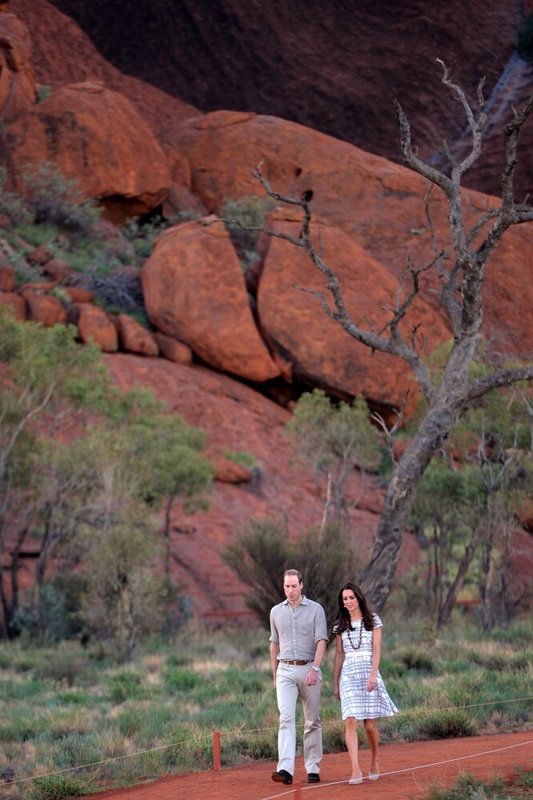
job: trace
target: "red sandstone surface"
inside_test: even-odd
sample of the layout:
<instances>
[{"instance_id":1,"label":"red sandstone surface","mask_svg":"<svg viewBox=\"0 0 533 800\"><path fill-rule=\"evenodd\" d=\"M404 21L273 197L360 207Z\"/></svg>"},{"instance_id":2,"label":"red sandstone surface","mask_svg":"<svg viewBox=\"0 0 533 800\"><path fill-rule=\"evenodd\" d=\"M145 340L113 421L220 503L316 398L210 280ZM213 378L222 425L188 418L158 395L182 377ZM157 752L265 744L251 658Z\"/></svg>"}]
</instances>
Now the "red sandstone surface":
<instances>
[{"instance_id":1,"label":"red sandstone surface","mask_svg":"<svg viewBox=\"0 0 533 800\"><path fill-rule=\"evenodd\" d=\"M425 0L343 3L327 0L309 5L308 0L278 0L275 6L244 0L229 0L208 6L195 0L161 0L129 5L125 14L123 0L12 0L15 11L21 10L35 29L42 31L35 46L37 75L46 70L55 75L69 73L68 81L81 79L72 75L72 62L88 72L95 63L95 49L125 76L135 76L146 95L149 113L153 112L152 96L144 88L149 85L170 96L169 103L185 102L205 112L224 108L273 115L298 122L395 161L400 159L393 98L398 98L414 122L423 156L442 157L444 136L453 152L461 149L465 120L453 95L442 87L436 57L445 61L473 100L479 79L486 76L485 93L490 125L530 95L532 76L511 61L518 39L518 31L532 4L526 0L454 0L430 4ZM488 193L498 191L502 150L499 124L489 128L490 142L486 156L466 183ZM82 58L54 35L51 26L59 11L72 16L84 33ZM532 190L533 162L527 155L533 147L533 124L528 125L519 177L521 194ZM95 44L87 50L88 37Z\"/></svg>"}]
</instances>

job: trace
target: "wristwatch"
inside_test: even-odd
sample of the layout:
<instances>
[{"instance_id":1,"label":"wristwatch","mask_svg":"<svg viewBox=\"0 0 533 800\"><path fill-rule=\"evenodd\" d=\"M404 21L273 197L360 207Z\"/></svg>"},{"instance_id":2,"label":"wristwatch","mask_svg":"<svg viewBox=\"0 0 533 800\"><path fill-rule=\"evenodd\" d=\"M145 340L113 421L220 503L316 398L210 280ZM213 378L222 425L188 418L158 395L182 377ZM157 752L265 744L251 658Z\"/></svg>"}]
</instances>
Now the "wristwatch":
<instances>
[{"instance_id":1,"label":"wristwatch","mask_svg":"<svg viewBox=\"0 0 533 800\"><path fill-rule=\"evenodd\" d=\"M322 670L321 669L319 666L313 665L312 669L316 672L318 673Z\"/></svg>"}]
</instances>

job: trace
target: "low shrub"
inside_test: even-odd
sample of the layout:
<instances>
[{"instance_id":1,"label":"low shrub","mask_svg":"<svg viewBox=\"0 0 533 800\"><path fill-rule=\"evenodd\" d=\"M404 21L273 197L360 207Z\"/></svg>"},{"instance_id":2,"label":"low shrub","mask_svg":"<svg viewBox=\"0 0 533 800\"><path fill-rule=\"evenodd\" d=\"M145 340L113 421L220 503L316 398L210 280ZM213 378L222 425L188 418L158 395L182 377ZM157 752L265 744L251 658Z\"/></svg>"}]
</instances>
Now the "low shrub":
<instances>
[{"instance_id":1,"label":"low shrub","mask_svg":"<svg viewBox=\"0 0 533 800\"><path fill-rule=\"evenodd\" d=\"M29 794L30 800L65 800L66 798L82 796L87 790L87 785L77 776L67 774L65 775L53 775L40 778L34 780L32 788Z\"/></svg>"},{"instance_id":2,"label":"low shrub","mask_svg":"<svg viewBox=\"0 0 533 800\"><path fill-rule=\"evenodd\" d=\"M35 224L52 223L73 233L82 236L90 234L100 217L101 213L94 201L83 197L77 184L74 180L64 176L52 162L43 162L35 169L27 167L21 176L25 186L26 205L33 213Z\"/></svg>"},{"instance_id":3,"label":"low shrub","mask_svg":"<svg viewBox=\"0 0 533 800\"><path fill-rule=\"evenodd\" d=\"M273 206L272 199L249 195L235 200L227 199L221 207L221 217L224 221L244 271L260 258L256 250L259 233L264 226L266 214Z\"/></svg>"},{"instance_id":4,"label":"low shrub","mask_svg":"<svg viewBox=\"0 0 533 800\"><path fill-rule=\"evenodd\" d=\"M463 711L459 710L453 710L449 711L437 711L423 714L413 721L413 727L419 732L419 738L441 739L473 736L477 734L477 729L473 719Z\"/></svg>"},{"instance_id":5,"label":"low shrub","mask_svg":"<svg viewBox=\"0 0 533 800\"><path fill-rule=\"evenodd\" d=\"M173 691L188 691L193 689L202 683L202 678L198 675L191 671L180 667L171 667L167 669L165 676L165 684L168 690Z\"/></svg>"},{"instance_id":6,"label":"low shrub","mask_svg":"<svg viewBox=\"0 0 533 800\"><path fill-rule=\"evenodd\" d=\"M112 676L110 683L110 692L112 700L116 703L121 703L127 700L142 697L145 693L142 676L137 672L131 669L125 669Z\"/></svg>"}]
</instances>

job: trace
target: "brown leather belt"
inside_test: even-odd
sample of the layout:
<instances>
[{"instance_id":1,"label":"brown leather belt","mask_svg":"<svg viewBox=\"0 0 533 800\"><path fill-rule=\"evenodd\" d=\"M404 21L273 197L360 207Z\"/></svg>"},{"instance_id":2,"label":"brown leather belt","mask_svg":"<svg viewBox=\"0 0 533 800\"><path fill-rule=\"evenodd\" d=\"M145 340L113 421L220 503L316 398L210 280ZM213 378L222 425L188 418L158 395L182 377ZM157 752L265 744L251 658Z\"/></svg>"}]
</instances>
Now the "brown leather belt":
<instances>
[{"instance_id":1,"label":"brown leather belt","mask_svg":"<svg viewBox=\"0 0 533 800\"><path fill-rule=\"evenodd\" d=\"M281 663L291 665L295 665L300 666L305 665L309 663L311 663L312 659L310 660L303 660L299 659L301 660L281 660Z\"/></svg>"}]
</instances>

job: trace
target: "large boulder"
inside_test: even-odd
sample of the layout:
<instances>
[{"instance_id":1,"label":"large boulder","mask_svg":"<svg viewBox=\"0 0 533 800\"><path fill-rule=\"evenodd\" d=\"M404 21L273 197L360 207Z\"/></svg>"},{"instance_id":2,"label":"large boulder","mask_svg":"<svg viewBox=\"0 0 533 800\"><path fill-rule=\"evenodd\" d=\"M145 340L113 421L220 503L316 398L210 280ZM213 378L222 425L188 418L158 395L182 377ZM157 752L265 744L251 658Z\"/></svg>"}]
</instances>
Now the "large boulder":
<instances>
[{"instance_id":1,"label":"large boulder","mask_svg":"<svg viewBox=\"0 0 533 800\"><path fill-rule=\"evenodd\" d=\"M27 110L36 102L36 87L31 62L32 47L29 32L25 24L12 13L0 13L0 121L9 122L19 114Z\"/></svg>"},{"instance_id":2,"label":"large boulder","mask_svg":"<svg viewBox=\"0 0 533 800\"><path fill-rule=\"evenodd\" d=\"M16 189L24 193L23 172L32 171L37 174L42 161L52 163L67 177L75 180L82 195L101 201L113 220L120 221L129 216L145 214L163 202L170 184L170 177L166 157L150 129L130 102L124 96L95 82L85 82L64 87L12 123L3 133L1 162L8 168Z\"/></svg>"},{"instance_id":3,"label":"large boulder","mask_svg":"<svg viewBox=\"0 0 533 800\"><path fill-rule=\"evenodd\" d=\"M80 340L85 344L94 343L98 348L104 352L117 352L119 345L119 340L117 327L112 318L103 310L91 304L85 303L73 305L71 321L77 325Z\"/></svg>"},{"instance_id":4,"label":"large boulder","mask_svg":"<svg viewBox=\"0 0 533 800\"><path fill-rule=\"evenodd\" d=\"M170 229L158 239L152 254L143 267L142 280L146 308L151 321L158 330L187 344L206 363L218 369L254 382L263 382L276 377L280 374L257 330L250 306L241 265L224 225L214 217L198 221L193 221Z\"/></svg>"},{"instance_id":5,"label":"large boulder","mask_svg":"<svg viewBox=\"0 0 533 800\"><path fill-rule=\"evenodd\" d=\"M181 122L166 133L167 148L171 142L189 161L192 173L192 185L210 212L217 213L225 200L253 194L266 196L251 172L262 161L262 171L277 192L298 197L303 191L313 190L312 208L314 214L335 225L382 263L397 280L404 280L408 264L418 267L429 264L434 257L431 229L426 216L424 198L430 184L412 171L346 143L297 124L274 117L234 111L218 111ZM518 354L530 352L533 345L533 328L530 311L533 304L533 283L528 277L533 271L532 225L521 225L506 233L499 248L487 264L483 334L503 352ZM437 247L451 254L447 205L441 193L434 188L428 201ZM465 219L472 222L497 204L496 198L465 189L462 196ZM425 299L442 316L438 300L440 283L435 269L421 275L421 290ZM336 267L335 253L330 266Z\"/></svg>"},{"instance_id":6,"label":"large boulder","mask_svg":"<svg viewBox=\"0 0 533 800\"><path fill-rule=\"evenodd\" d=\"M323 387L337 396L363 395L375 408L401 407L408 391L410 396L407 408L412 409L416 394L414 377L401 359L372 350L358 342L324 311L319 294L334 311L333 300L326 286L326 279L316 270L303 250L296 248L283 238L273 237L260 278L258 297L258 314L262 333L271 348L292 365L292 376L310 385ZM396 278L377 260L340 230L324 221L316 222L314 232L325 262L333 261L342 289L345 305L354 322L366 330L381 331L393 314L392 309L405 298L410 287L402 287ZM432 347L450 337L449 332L431 307L420 298L416 298L398 328L409 345L415 342L419 352L428 354L428 341ZM285 236L296 237L302 224L299 212L279 210L273 214L269 224L274 231Z\"/></svg>"}]
</instances>

